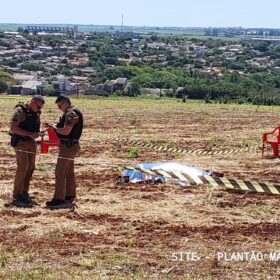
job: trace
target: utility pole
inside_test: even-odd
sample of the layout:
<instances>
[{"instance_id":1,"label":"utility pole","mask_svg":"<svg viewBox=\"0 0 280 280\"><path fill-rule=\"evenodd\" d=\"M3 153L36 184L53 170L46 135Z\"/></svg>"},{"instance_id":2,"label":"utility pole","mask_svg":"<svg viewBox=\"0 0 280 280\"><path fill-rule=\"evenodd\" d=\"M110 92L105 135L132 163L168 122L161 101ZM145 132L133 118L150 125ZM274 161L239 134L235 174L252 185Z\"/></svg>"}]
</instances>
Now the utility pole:
<instances>
[{"instance_id":1,"label":"utility pole","mask_svg":"<svg viewBox=\"0 0 280 280\"><path fill-rule=\"evenodd\" d=\"M122 13L121 18L122 16L121 29L121 37L123 34L123 17L124 17Z\"/></svg>"},{"instance_id":2,"label":"utility pole","mask_svg":"<svg viewBox=\"0 0 280 280\"><path fill-rule=\"evenodd\" d=\"M76 85L76 95L78 99L79 96L79 90L77 81L77 77L75 80L76 84L75 87Z\"/></svg>"}]
</instances>

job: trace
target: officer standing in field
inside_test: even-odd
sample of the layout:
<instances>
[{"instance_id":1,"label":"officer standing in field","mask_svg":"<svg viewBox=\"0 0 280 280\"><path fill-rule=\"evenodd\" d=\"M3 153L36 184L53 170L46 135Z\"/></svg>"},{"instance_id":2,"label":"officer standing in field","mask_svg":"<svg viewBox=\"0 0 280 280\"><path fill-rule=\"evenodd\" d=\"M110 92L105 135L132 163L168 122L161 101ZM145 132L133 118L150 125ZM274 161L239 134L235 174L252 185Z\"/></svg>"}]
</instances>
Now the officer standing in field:
<instances>
[{"instance_id":1,"label":"officer standing in field","mask_svg":"<svg viewBox=\"0 0 280 280\"><path fill-rule=\"evenodd\" d=\"M32 207L33 203L29 195L29 187L32 176L35 169L36 144L35 140L40 134L40 114L45 102L42 96L38 95L34 95L29 103L19 103L15 106L13 114L11 118L10 124L11 146L14 147L16 154L17 166L14 184L12 205L19 207Z\"/></svg>"},{"instance_id":2,"label":"officer standing in field","mask_svg":"<svg viewBox=\"0 0 280 280\"><path fill-rule=\"evenodd\" d=\"M59 156L58 157L55 172L55 190L53 200L46 202L47 208L51 209L68 208L72 207L72 203L76 197L76 184L74 170L74 159L80 149L79 140L81 136L83 128L83 116L80 110L72 105L69 97L62 95L57 97L55 102L63 114L58 123L55 125L46 124L47 126L52 128L57 134L60 140Z\"/></svg>"}]
</instances>

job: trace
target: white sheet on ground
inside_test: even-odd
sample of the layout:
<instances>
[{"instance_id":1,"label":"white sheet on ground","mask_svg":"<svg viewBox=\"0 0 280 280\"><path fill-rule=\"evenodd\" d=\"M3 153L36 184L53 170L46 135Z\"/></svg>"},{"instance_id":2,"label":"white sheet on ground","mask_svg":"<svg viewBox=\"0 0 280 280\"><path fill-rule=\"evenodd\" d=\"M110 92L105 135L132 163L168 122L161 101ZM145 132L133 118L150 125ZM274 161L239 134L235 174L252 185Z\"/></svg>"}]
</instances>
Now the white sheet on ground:
<instances>
[{"instance_id":1,"label":"white sheet on ground","mask_svg":"<svg viewBox=\"0 0 280 280\"><path fill-rule=\"evenodd\" d=\"M137 183L146 181L161 182L163 183L167 181L171 181L174 183L184 186L190 185L190 180L186 177L190 177L193 180L198 183L200 182L199 176L211 176L212 172L207 170L203 170L183 164L176 162L154 162L150 163L144 163L133 166L142 170L142 172L137 170L131 170L127 169L122 171L122 176L129 176L129 180L133 183ZM150 171L158 171L159 175L149 174L143 170ZM170 174L174 174L177 178L171 178Z\"/></svg>"}]
</instances>

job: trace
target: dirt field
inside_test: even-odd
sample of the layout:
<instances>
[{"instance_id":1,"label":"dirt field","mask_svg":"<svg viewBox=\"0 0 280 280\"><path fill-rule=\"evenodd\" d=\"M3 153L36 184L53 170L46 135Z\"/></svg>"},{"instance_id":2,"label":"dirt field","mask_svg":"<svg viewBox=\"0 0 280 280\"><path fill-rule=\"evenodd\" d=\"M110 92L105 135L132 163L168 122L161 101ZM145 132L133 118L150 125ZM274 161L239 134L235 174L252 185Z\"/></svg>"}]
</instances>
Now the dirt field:
<instances>
[{"instance_id":1,"label":"dirt field","mask_svg":"<svg viewBox=\"0 0 280 280\"><path fill-rule=\"evenodd\" d=\"M276 107L267 107L188 103L182 103L175 100L113 99L72 99L84 113L86 122L81 144L82 149L75 168L79 187L77 207L74 211L66 210L51 211L44 208L45 202L52 198L54 183L54 169L57 150L53 148L48 155L38 155L31 191L39 205L32 209L5 208L4 204L11 196L15 165L14 151L8 144L8 123L13 106L21 99L2 97L0 101L0 214L0 279L230 279L280 279L280 252L280 221L278 217L280 213L279 196L227 190L205 186L182 187L170 184L162 185L135 184L115 185L119 173L104 165L132 165L137 163L162 160L174 160L200 168L222 172L228 177L239 179L279 182L279 159L272 159L270 149L266 154L266 158L262 160L260 152L231 155L204 156L159 152L152 149L137 147L139 158L128 158L127 153L133 147L118 139L140 140L144 142L187 149L210 148L224 149L244 147L259 144L263 131L268 131L279 124L280 110ZM60 114L54 103L54 99L48 99L42 114L42 121L56 121Z\"/></svg>"}]
</instances>

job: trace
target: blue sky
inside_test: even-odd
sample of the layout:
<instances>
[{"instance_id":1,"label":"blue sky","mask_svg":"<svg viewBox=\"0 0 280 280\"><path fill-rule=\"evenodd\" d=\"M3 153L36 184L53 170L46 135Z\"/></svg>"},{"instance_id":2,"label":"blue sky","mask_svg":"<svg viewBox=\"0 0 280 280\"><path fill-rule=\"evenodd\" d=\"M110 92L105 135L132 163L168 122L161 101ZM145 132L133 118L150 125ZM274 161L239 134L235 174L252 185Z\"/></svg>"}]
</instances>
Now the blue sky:
<instances>
[{"instance_id":1,"label":"blue sky","mask_svg":"<svg viewBox=\"0 0 280 280\"><path fill-rule=\"evenodd\" d=\"M137 1L133 0L43 0L2 0L0 6L1 15L0 21L4 23L63 23L113 25L121 25L121 16L123 13L124 19L124 25L133 26L179 26L186 27L231 26L254 27L267 27L280 28L280 0L141 0Z\"/></svg>"}]
</instances>

